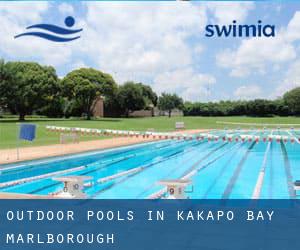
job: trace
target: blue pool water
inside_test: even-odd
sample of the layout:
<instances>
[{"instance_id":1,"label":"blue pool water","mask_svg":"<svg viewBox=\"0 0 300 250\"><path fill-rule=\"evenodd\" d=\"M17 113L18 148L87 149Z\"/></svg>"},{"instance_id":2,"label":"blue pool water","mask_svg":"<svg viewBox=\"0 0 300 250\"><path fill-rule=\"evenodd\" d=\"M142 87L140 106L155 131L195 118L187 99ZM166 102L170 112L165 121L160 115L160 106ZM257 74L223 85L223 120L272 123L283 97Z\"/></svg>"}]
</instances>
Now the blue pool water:
<instances>
[{"instance_id":1,"label":"blue pool water","mask_svg":"<svg viewBox=\"0 0 300 250\"><path fill-rule=\"evenodd\" d=\"M216 141L180 140L166 140L110 150L74 155L1 166L0 179L0 184L31 177L36 177L47 174L51 175L38 179L26 181L22 183L16 183L0 188L0 192L21 193L25 194L46 195L56 193L63 189L63 184L53 180L53 177L64 176L88 176L92 178L84 191L88 197L96 199L117 198L141 199L146 198L161 191L163 187L157 183L162 179L177 179L193 173L190 177L192 185L186 189L194 191L187 195L191 198L214 198L218 199L227 198L262 198L283 199L297 198L294 189L293 182L300 179L300 145L296 140L294 143L274 140L263 142L262 139L258 142L246 140L235 142L234 137L239 134L235 131L225 133L233 136L233 142L220 140ZM275 131L251 131L251 135L257 135L261 138L270 134L276 135L300 137L297 131ZM98 182L104 178L115 175L121 173L125 174L104 182ZM226 131L214 131L214 135L221 135ZM258 184L259 177L263 173L262 182ZM141 167L137 171L131 172L127 171ZM65 170L70 170L66 173L58 173Z\"/></svg>"}]
</instances>

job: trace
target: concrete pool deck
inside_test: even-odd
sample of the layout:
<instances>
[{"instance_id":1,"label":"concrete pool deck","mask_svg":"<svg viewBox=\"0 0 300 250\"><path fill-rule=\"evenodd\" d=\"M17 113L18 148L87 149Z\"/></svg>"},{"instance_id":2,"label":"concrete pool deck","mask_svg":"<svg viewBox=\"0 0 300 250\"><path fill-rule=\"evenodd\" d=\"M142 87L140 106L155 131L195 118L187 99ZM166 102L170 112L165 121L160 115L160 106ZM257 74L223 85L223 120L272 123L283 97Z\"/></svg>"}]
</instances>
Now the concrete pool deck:
<instances>
[{"instance_id":1,"label":"concrete pool deck","mask_svg":"<svg viewBox=\"0 0 300 250\"><path fill-rule=\"evenodd\" d=\"M145 138L141 137L118 137L106 139L86 141L82 141L78 143L62 144L55 144L44 146L24 147L19 149L19 159L17 159L17 148L0 150L0 164L6 164L24 161L37 159L64 155L96 150L106 149L136 144L139 143L149 142L158 140L160 139ZM196 129L192 130L177 131L173 133L182 132L188 134L203 132L209 130L201 129Z\"/></svg>"}]
</instances>

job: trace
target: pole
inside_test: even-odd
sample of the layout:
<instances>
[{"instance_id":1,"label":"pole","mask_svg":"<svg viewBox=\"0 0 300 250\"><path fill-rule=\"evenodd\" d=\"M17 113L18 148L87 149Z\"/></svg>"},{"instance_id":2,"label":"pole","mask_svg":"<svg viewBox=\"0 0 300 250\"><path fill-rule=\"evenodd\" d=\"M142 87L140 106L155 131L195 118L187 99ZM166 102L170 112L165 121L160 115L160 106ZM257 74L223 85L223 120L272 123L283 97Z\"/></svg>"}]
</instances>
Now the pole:
<instances>
[{"instance_id":1,"label":"pole","mask_svg":"<svg viewBox=\"0 0 300 250\"><path fill-rule=\"evenodd\" d=\"M20 123L16 123L17 126L16 131L16 144L17 148L16 146L17 154L17 159L18 161L20 157L19 150L19 135L18 134L20 133L18 133L20 129L19 124Z\"/></svg>"}]
</instances>

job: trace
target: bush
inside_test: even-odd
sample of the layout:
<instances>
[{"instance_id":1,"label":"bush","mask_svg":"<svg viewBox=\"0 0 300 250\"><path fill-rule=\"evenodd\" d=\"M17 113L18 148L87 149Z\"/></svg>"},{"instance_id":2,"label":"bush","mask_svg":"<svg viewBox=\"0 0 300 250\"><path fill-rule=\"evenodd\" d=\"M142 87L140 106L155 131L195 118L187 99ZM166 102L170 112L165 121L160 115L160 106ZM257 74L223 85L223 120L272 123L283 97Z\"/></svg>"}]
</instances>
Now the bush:
<instances>
[{"instance_id":1,"label":"bush","mask_svg":"<svg viewBox=\"0 0 300 250\"><path fill-rule=\"evenodd\" d=\"M242 115L255 116L268 116L279 115L286 116L290 114L288 107L284 103L281 99L272 101L273 100L255 99L257 100L245 101L226 101L203 103L198 102L194 103L189 102L185 102L183 110L185 116L238 116Z\"/></svg>"}]
</instances>

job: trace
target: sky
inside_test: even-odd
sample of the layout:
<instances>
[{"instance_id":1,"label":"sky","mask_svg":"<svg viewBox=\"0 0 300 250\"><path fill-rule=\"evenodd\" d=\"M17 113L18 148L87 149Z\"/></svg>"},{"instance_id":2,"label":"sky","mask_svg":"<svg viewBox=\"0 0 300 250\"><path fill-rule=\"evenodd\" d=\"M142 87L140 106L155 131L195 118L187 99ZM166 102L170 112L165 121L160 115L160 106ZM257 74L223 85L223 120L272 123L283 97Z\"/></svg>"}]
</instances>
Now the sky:
<instances>
[{"instance_id":1,"label":"sky","mask_svg":"<svg viewBox=\"0 0 300 250\"><path fill-rule=\"evenodd\" d=\"M276 2L146 2L0 2L0 21L2 28L0 39L0 58L7 60L32 61L54 66L59 77L63 77L72 70L83 67L92 67L111 74L119 85L129 80L148 84L159 94L163 92L176 93L188 101L208 101L262 98L274 99L281 96L288 90L300 85L300 4L290 2L284 3ZM269 38L264 37L250 38L209 38L205 36L205 25L210 24L230 24L234 19L239 24L256 24L259 19L264 24L276 25L276 36ZM15 35L25 32L27 26L40 23L48 23L64 27L64 19L71 15L77 20L73 28L83 28L80 39L66 43L56 43L35 37L25 37L14 39Z\"/></svg>"}]
</instances>

